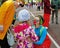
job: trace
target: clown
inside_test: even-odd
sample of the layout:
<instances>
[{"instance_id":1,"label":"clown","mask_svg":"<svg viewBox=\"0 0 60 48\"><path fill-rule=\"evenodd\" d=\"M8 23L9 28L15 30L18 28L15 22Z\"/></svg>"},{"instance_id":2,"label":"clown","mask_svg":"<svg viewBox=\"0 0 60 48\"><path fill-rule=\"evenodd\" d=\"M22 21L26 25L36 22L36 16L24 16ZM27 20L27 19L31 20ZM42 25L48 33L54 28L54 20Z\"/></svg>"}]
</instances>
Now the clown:
<instances>
[{"instance_id":1,"label":"clown","mask_svg":"<svg viewBox=\"0 0 60 48\"><path fill-rule=\"evenodd\" d=\"M35 31L36 35L40 38L39 39L36 43L35 41L34 48L50 48L50 44L51 44L49 37L47 36L47 32L46 28L42 26L40 20L42 18L38 17L35 17L34 23L35 27Z\"/></svg>"}]
</instances>

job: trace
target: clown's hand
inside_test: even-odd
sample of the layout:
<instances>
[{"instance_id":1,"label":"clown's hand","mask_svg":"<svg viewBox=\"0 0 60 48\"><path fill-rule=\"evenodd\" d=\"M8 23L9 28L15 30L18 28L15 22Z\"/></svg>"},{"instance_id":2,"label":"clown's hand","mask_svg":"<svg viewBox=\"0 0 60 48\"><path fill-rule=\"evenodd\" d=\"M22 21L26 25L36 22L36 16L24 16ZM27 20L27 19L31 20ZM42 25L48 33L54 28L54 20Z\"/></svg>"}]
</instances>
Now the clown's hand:
<instances>
[{"instance_id":1,"label":"clown's hand","mask_svg":"<svg viewBox=\"0 0 60 48\"><path fill-rule=\"evenodd\" d=\"M41 45L43 43L40 41L36 41L38 42L34 42L34 44Z\"/></svg>"},{"instance_id":2,"label":"clown's hand","mask_svg":"<svg viewBox=\"0 0 60 48\"><path fill-rule=\"evenodd\" d=\"M1 31L5 30L3 29L3 25L0 25L0 31Z\"/></svg>"}]
</instances>

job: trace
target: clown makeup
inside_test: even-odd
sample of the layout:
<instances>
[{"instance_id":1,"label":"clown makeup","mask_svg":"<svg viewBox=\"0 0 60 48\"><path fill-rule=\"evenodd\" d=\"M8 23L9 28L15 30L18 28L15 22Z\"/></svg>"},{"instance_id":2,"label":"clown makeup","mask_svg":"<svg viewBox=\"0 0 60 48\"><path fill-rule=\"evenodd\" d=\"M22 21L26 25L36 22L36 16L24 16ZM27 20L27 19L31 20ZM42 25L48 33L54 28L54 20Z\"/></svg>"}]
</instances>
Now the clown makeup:
<instances>
[{"instance_id":1,"label":"clown makeup","mask_svg":"<svg viewBox=\"0 0 60 48\"><path fill-rule=\"evenodd\" d=\"M37 29L40 25L39 18L40 17L35 17L34 24Z\"/></svg>"}]
</instances>

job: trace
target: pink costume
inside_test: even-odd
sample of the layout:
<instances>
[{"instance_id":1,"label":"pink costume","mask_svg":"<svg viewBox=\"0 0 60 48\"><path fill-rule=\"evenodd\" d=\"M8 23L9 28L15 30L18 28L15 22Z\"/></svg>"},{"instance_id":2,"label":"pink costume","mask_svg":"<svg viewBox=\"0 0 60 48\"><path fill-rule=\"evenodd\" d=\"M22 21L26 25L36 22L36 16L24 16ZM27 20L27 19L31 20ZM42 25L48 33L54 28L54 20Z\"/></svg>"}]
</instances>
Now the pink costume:
<instances>
[{"instance_id":1,"label":"pink costume","mask_svg":"<svg viewBox=\"0 0 60 48\"><path fill-rule=\"evenodd\" d=\"M17 40L17 47L15 48L33 48L33 42L34 42L38 40L38 38L35 33L32 27L25 23L21 24L20 24L15 27L14 30Z\"/></svg>"}]
</instances>

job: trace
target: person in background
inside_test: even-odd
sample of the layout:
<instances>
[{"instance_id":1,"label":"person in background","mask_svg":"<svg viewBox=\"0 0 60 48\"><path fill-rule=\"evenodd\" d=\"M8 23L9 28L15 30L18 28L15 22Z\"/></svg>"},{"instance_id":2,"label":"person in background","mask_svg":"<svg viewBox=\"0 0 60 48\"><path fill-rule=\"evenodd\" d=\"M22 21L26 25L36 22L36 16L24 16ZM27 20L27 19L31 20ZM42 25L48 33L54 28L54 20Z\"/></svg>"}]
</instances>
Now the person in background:
<instances>
[{"instance_id":1,"label":"person in background","mask_svg":"<svg viewBox=\"0 0 60 48\"><path fill-rule=\"evenodd\" d=\"M54 15L55 13L56 24L58 24L58 2L60 1L56 0L51 0L51 8L55 10L52 10L52 20L51 18L52 22L53 24L54 22Z\"/></svg>"},{"instance_id":2,"label":"person in background","mask_svg":"<svg viewBox=\"0 0 60 48\"><path fill-rule=\"evenodd\" d=\"M43 4L43 0L42 1L41 5L42 3L42 10L44 8Z\"/></svg>"},{"instance_id":3,"label":"person in background","mask_svg":"<svg viewBox=\"0 0 60 48\"><path fill-rule=\"evenodd\" d=\"M50 20L51 9L50 0L43 0L44 4L44 17L43 15L44 19L44 23L42 24L45 28L46 26L46 29L48 29Z\"/></svg>"},{"instance_id":4,"label":"person in background","mask_svg":"<svg viewBox=\"0 0 60 48\"><path fill-rule=\"evenodd\" d=\"M40 5L41 5L39 1L37 4L37 8L39 12L40 10Z\"/></svg>"},{"instance_id":5,"label":"person in background","mask_svg":"<svg viewBox=\"0 0 60 48\"><path fill-rule=\"evenodd\" d=\"M47 32L46 28L41 25L40 22L40 17L35 17L34 23L35 27L35 32L36 34L39 38L40 39L36 42L34 42L34 48L50 48L51 42L48 36L47 37Z\"/></svg>"}]
</instances>

